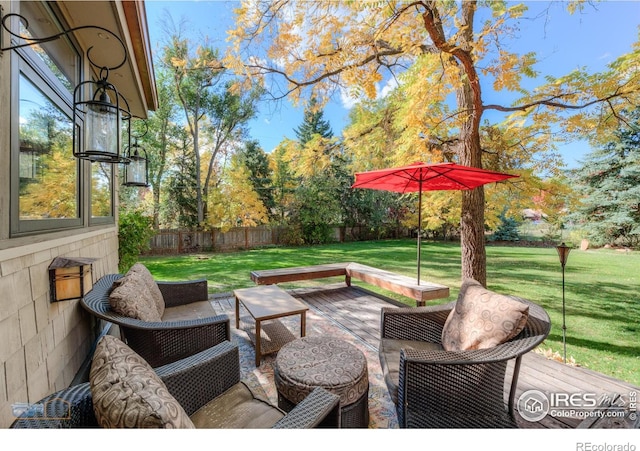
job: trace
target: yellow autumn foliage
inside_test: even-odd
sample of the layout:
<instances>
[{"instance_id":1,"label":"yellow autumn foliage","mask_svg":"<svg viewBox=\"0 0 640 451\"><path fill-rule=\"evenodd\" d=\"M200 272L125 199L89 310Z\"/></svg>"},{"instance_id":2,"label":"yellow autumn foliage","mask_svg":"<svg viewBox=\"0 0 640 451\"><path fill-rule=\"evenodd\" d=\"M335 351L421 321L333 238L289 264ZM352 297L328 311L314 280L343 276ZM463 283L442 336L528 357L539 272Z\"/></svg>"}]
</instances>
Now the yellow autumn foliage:
<instances>
[{"instance_id":1,"label":"yellow autumn foliage","mask_svg":"<svg viewBox=\"0 0 640 451\"><path fill-rule=\"evenodd\" d=\"M455 1L423 2L345 1L308 2L289 0L260 1L245 0L237 10L236 27L229 33L231 48L224 61L243 74L268 80L273 98L287 98L295 102L316 99L321 103L333 95L347 93L355 102L348 127L343 130L343 143L356 171L403 165L416 161L433 162L450 161L523 174L519 181L497 187L504 194L494 197L493 187L486 187L485 210L470 208L463 228L462 245L481 246L485 223L493 223L501 206L522 203L536 188L536 174L553 175L563 167L557 152L558 144L585 136L594 142L606 140L624 117L624 108L640 104L640 46L620 57L603 72L591 75L582 67L562 77L548 78L533 90L522 82L527 78L537 76L535 51L516 54L508 49L527 7L527 3ZM323 157L313 145L303 153L289 155L290 164L301 174L323 165ZM489 103L483 91L493 88L494 93L516 93L518 97L505 105ZM485 264L471 251L469 261L463 261L463 274L470 275ZM432 204L453 212L453 207L445 201L453 198L441 193ZM446 220L425 210L427 224L434 227ZM582 0L566 3L571 13L582 8ZM461 194L467 201L482 202L475 192ZM486 112L502 115L499 120Z\"/></svg>"},{"instance_id":2,"label":"yellow autumn foliage","mask_svg":"<svg viewBox=\"0 0 640 451\"><path fill-rule=\"evenodd\" d=\"M249 173L246 167L233 157L221 180L210 192L208 200L209 213L207 217L208 225L212 227L218 227L225 231L233 227L254 227L268 222L268 215L265 207L249 180Z\"/></svg>"}]
</instances>

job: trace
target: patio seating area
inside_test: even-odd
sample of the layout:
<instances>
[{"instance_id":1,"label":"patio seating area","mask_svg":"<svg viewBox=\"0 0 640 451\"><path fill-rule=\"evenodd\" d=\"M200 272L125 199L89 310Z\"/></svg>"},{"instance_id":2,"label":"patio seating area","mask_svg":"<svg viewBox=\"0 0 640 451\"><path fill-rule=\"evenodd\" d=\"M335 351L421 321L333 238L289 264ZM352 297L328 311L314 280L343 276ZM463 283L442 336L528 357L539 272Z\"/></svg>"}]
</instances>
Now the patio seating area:
<instances>
[{"instance_id":1,"label":"patio seating area","mask_svg":"<svg viewBox=\"0 0 640 451\"><path fill-rule=\"evenodd\" d=\"M98 343L91 367L91 381L78 384L47 396L20 416L10 427L21 429L135 428L226 429L250 428L255 429L273 428L281 429L327 427L338 428L339 398L318 387L294 408L285 414L273 404L266 403L264 392L258 383L251 388L240 379L239 355L237 346L227 341L178 361L153 369L136 353L119 339L107 334Z\"/></svg>"},{"instance_id":2,"label":"patio seating area","mask_svg":"<svg viewBox=\"0 0 640 451\"><path fill-rule=\"evenodd\" d=\"M347 341L362 351L367 361L369 376L369 428L398 428L398 420L393 402L386 386L378 355L381 309L406 306L394 300L372 292L360 286L346 286L341 283L288 290L290 294L308 305L306 335L310 337L330 335ZM589 393L598 398L598 405L591 410L600 412L588 415L563 410L536 421L525 420L515 408L516 427L529 429L542 428L550 429L569 428L640 428L640 421L633 416L622 415L630 395L639 391L639 387L584 368L569 366L532 351L524 354L514 395L516 402L526 391L535 390L545 393ZM232 328L231 338L240 348L242 374L264 389L272 403L277 403L278 395L274 378L275 355L266 356L259 367L255 367L255 350L249 337L245 330ZM216 312L235 317L234 298L229 295L215 295L211 297ZM507 364L504 395L505 410L509 402L508 395L512 380L514 360ZM300 322L284 319L282 321L295 332Z\"/></svg>"},{"instance_id":3,"label":"patio seating area","mask_svg":"<svg viewBox=\"0 0 640 451\"><path fill-rule=\"evenodd\" d=\"M231 293L209 295L207 303L217 318L225 318L228 340L161 367L149 364L135 355L140 367L153 374L152 366L191 419L197 427L235 428L252 420L251 415L218 415L236 409L238 396L248 405L256 404L274 420L266 427L360 427L378 429L395 429L400 427L439 428L493 428L516 427L523 429L625 429L640 428L635 400L640 387L582 368L563 364L532 351L549 333L549 318L542 308L517 297L513 301L530 309L527 324L516 338L488 349L448 352L436 349L402 348L400 367L411 365L412 369L395 381L396 391L389 384L389 359L395 360L384 346L384 338L404 342L419 339L420 322L428 326L426 341L439 342L442 327L454 302L423 308L413 308L358 285L317 281L313 286L286 290L286 294L305 307L306 321L300 321L294 314L271 319L290 332L290 341L277 352L265 354L257 360L252 313ZM106 421L94 418L94 404L100 403L99 392L84 382L48 396L34 405L43 407L42 422L29 415L16 421L13 427L96 427ZM105 347L105 336L98 345L91 367L91 383L95 384L94 370L106 361L127 361L132 351L114 336ZM586 402L577 409L564 397L560 405L550 403L541 418L534 418L522 404L541 401L530 396L532 392L546 397L553 394L574 395ZM105 277L94 286L94 294L106 297L105 283L113 283L112 277ZM487 291L475 281L466 281L461 290L478 288ZM110 334L119 336L122 325L115 322ZM236 418L242 423L228 423ZM410 327L401 323L410 320Z\"/></svg>"},{"instance_id":4,"label":"patio seating area","mask_svg":"<svg viewBox=\"0 0 640 451\"><path fill-rule=\"evenodd\" d=\"M153 304L153 308L146 304L146 311L154 310L154 314L146 313L142 307L135 307L133 302L117 311L112 307L109 300L112 287L117 280L120 285L114 292L127 286L121 282L130 275L112 274L106 275L96 282L92 289L81 301L82 307L93 316L118 326L120 334L134 350L153 367L167 364L204 350L229 339L230 335L229 317L216 314L207 301L208 293L206 280L155 283L148 272L148 286L144 278L137 278L135 283L118 296L122 305L127 305L126 300L141 300L143 292ZM158 292L157 296L153 296L148 288L152 284Z\"/></svg>"}]
</instances>

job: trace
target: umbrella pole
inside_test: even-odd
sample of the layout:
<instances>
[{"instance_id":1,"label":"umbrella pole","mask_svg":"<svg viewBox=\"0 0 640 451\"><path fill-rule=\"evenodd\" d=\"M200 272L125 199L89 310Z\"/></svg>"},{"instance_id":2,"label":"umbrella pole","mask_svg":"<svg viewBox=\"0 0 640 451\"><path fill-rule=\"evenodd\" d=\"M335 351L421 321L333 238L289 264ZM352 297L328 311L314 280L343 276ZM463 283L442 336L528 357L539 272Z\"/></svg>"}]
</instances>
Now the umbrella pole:
<instances>
[{"instance_id":1,"label":"umbrella pole","mask_svg":"<svg viewBox=\"0 0 640 451\"><path fill-rule=\"evenodd\" d=\"M421 215L422 193L422 180L420 180L419 199L418 221L417 244L417 285L420 285L420 280L421 258Z\"/></svg>"}]
</instances>

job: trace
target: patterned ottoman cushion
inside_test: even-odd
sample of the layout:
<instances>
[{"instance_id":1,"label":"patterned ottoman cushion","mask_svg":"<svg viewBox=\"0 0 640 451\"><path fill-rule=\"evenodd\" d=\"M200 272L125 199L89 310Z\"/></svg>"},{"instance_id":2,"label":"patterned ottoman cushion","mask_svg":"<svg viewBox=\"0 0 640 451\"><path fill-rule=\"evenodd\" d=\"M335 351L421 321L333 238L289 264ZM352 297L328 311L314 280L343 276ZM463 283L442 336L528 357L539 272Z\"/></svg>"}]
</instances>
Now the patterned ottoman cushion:
<instances>
[{"instance_id":1,"label":"patterned ottoman cushion","mask_svg":"<svg viewBox=\"0 0 640 451\"><path fill-rule=\"evenodd\" d=\"M304 337L286 344L279 352L276 359L274 373L275 382L279 393L293 403L297 404L305 398L314 388L320 386L340 397L340 402L342 406L353 404L361 398L368 390L369 384L366 360L364 354L352 345L341 340L322 337Z\"/></svg>"}]
</instances>

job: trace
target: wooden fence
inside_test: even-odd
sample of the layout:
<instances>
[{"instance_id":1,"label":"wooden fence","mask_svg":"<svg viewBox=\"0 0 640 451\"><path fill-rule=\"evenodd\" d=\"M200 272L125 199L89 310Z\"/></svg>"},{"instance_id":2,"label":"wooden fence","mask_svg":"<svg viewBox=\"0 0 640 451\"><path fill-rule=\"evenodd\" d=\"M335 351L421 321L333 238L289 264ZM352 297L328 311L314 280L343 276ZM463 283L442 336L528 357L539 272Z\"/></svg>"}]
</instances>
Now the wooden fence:
<instances>
[{"instance_id":1,"label":"wooden fence","mask_svg":"<svg viewBox=\"0 0 640 451\"><path fill-rule=\"evenodd\" d=\"M277 227L260 226L262 227L239 227L224 231L217 229L206 231L172 230L160 230L150 241L150 249L143 254L147 255L165 255L214 251L219 252L256 248L275 245L288 245L289 228L285 226ZM382 233L361 227L334 227L333 234L336 242L369 240L392 236L406 236L407 230L395 231L390 235L388 231Z\"/></svg>"}]
</instances>

